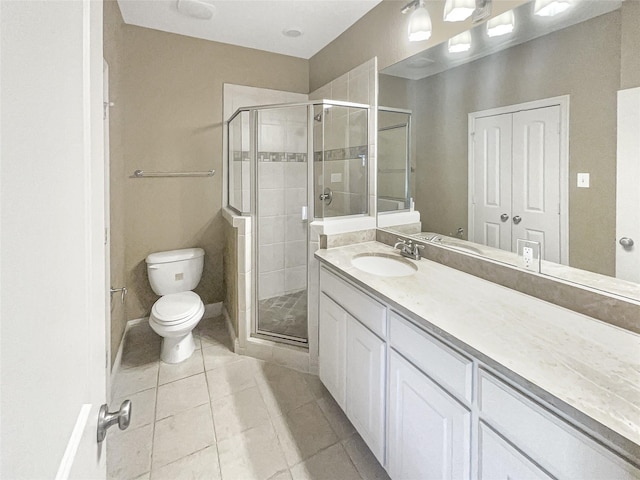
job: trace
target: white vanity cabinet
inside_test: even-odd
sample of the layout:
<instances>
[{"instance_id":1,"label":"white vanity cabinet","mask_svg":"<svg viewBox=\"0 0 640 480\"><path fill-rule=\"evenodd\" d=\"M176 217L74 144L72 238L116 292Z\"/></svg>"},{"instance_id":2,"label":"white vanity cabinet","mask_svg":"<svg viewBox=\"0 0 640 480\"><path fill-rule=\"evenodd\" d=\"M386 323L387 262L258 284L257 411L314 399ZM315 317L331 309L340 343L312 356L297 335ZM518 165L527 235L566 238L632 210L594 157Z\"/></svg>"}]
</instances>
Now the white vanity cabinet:
<instances>
[{"instance_id":1,"label":"white vanity cabinet","mask_svg":"<svg viewBox=\"0 0 640 480\"><path fill-rule=\"evenodd\" d=\"M591 436L583 423L573 421L547 402L509 380L464 349L458 348L438 335L421 327L419 320L411 321L395 311L396 306L388 306L323 266L320 271L319 338L319 370L321 379L393 480L432 479L497 480L520 479L640 480L640 469L612 450L612 445Z\"/></svg>"},{"instance_id":2,"label":"white vanity cabinet","mask_svg":"<svg viewBox=\"0 0 640 480\"><path fill-rule=\"evenodd\" d=\"M481 421L479 429L479 443L480 447L479 466L478 476L479 480L504 480L519 479L542 480L552 480L552 477L545 472L532 462L523 454L511 445L503 438Z\"/></svg>"},{"instance_id":3,"label":"white vanity cabinet","mask_svg":"<svg viewBox=\"0 0 640 480\"><path fill-rule=\"evenodd\" d=\"M351 285L324 269L321 269L320 284L321 289L319 311L319 375L321 380L354 425L380 463L385 465L386 382L386 307Z\"/></svg>"},{"instance_id":4,"label":"white vanity cabinet","mask_svg":"<svg viewBox=\"0 0 640 480\"><path fill-rule=\"evenodd\" d=\"M424 374L395 351L391 349L389 381L390 386L389 403L388 472L392 479L470 479L471 453L471 415L468 410Z\"/></svg>"},{"instance_id":5,"label":"white vanity cabinet","mask_svg":"<svg viewBox=\"0 0 640 480\"><path fill-rule=\"evenodd\" d=\"M488 472L484 467L484 461L480 470L486 474L483 478L492 479L495 468L499 461L493 457L491 439L488 444L486 439L487 429L485 424L489 425L505 439L504 444L520 458L519 465L513 466L514 470L527 465L537 469L537 475L533 478L546 478L542 471L548 472L551 477L562 479L596 480L609 479L623 480L640 479L640 470L635 467L599 443L594 439L575 428L556 415L484 370L479 369L478 404L480 412L482 436L479 449L481 459L492 458L493 465L488 465ZM532 462L525 462L526 457Z\"/></svg>"},{"instance_id":6,"label":"white vanity cabinet","mask_svg":"<svg viewBox=\"0 0 640 480\"><path fill-rule=\"evenodd\" d=\"M346 311L325 294L321 292L319 303L319 341L321 361L319 363L319 377L328 390L342 409L346 411L346 328L348 315Z\"/></svg>"},{"instance_id":7,"label":"white vanity cabinet","mask_svg":"<svg viewBox=\"0 0 640 480\"><path fill-rule=\"evenodd\" d=\"M386 347L385 342L370 331L351 316L347 323L347 389L346 414L381 464L384 464L385 431L386 361Z\"/></svg>"}]
</instances>

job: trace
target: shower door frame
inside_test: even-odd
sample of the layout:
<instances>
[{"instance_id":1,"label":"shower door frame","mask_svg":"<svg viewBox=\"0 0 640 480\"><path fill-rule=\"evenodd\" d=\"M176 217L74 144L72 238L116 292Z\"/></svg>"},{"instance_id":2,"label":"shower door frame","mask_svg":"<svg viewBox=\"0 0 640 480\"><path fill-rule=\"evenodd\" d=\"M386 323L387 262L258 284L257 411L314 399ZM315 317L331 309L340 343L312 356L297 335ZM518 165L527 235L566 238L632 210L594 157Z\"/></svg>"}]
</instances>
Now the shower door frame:
<instances>
[{"instance_id":1,"label":"shower door frame","mask_svg":"<svg viewBox=\"0 0 640 480\"><path fill-rule=\"evenodd\" d=\"M308 301L309 297L310 271L309 265L312 254L310 250L310 223L318 219L325 220L315 216L314 152L313 117L313 107L319 105L326 105L366 109L368 118L371 114L371 106L366 104L333 100L321 99L305 102L299 102L243 107L239 108L229 119L227 123L232 121L241 111L249 111L250 157L250 212L238 212L242 215L250 215L253 226L253 231L251 235L251 259L253 267L251 269L251 296L252 305L250 309L251 337L283 343L305 348L309 348L309 330L306 339L260 330L258 325L259 317L259 243L258 234L259 226L258 185L257 177L258 169L258 112L262 110L301 107L307 107L307 233L306 237L307 275L306 287L307 293L307 322L309 322L311 306ZM366 191L365 198L368 198L368 181ZM352 216L358 217L364 214L357 214ZM342 216L329 218L346 218ZM367 138L369 146L371 140ZM367 166L369 161L367 154Z\"/></svg>"},{"instance_id":2,"label":"shower door frame","mask_svg":"<svg viewBox=\"0 0 640 480\"><path fill-rule=\"evenodd\" d=\"M309 124L310 108L314 102L302 102L260 106L250 108L250 167L251 187L250 195L251 215L253 224L252 247L252 260L254 267L252 271L252 295L253 305L251 317L251 336L258 338L307 348L309 343L308 321L309 315L308 293L309 285L309 223L314 219L309 217L310 209L309 205L313 200L309 179L310 151L314 139L309 133ZM306 250L306 279L305 288L307 299L307 310L306 314L307 330L307 338L302 338L260 329L259 320L260 291L259 280L260 271L259 264L259 231L260 207L257 200L259 195L258 168L259 137L258 133L259 121L259 112L264 110L293 108L305 106L307 119L307 173L306 180L307 202L307 212L305 246Z\"/></svg>"}]
</instances>

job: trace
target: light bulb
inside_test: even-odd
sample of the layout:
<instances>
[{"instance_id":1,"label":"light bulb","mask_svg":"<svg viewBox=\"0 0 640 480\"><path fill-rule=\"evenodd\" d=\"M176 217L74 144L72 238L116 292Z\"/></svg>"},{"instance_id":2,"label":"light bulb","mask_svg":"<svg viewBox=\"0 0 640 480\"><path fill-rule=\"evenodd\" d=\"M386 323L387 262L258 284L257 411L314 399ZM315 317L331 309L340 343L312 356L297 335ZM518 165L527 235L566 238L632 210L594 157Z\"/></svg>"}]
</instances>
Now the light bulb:
<instances>
[{"instance_id":1,"label":"light bulb","mask_svg":"<svg viewBox=\"0 0 640 480\"><path fill-rule=\"evenodd\" d=\"M420 2L419 6L410 14L408 31L409 41L422 41L427 40L431 37L432 29L432 25L430 16L427 10L424 6L422 2Z\"/></svg>"},{"instance_id":2,"label":"light bulb","mask_svg":"<svg viewBox=\"0 0 640 480\"><path fill-rule=\"evenodd\" d=\"M568 0L536 0L534 7L534 14L538 16L545 16L549 17L554 16L565 11L571 6L571 2Z\"/></svg>"},{"instance_id":3,"label":"light bulb","mask_svg":"<svg viewBox=\"0 0 640 480\"><path fill-rule=\"evenodd\" d=\"M475 0L446 0L444 11L443 20L449 22L457 22L465 20L472 15L476 7Z\"/></svg>"},{"instance_id":4,"label":"light bulb","mask_svg":"<svg viewBox=\"0 0 640 480\"><path fill-rule=\"evenodd\" d=\"M448 51L451 53L459 53L468 51L471 47L471 33L468 31L466 31L448 40Z\"/></svg>"},{"instance_id":5,"label":"light bulb","mask_svg":"<svg viewBox=\"0 0 640 480\"><path fill-rule=\"evenodd\" d=\"M503 35L510 33L514 30L515 24L515 19L513 11L508 11L500 15L491 19L487 23L487 33L489 37L495 37Z\"/></svg>"}]
</instances>

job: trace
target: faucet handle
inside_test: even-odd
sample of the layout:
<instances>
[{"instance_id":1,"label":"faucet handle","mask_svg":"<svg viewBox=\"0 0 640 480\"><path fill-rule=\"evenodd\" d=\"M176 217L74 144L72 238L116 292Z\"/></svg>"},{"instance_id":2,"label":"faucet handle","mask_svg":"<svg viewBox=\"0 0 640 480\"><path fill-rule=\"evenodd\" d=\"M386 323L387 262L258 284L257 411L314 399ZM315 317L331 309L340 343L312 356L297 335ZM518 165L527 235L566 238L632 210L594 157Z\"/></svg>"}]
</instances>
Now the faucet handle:
<instances>
[{"instance_id":1,"label":"faucet handle","mask_svg":"<svg viewBox=\"0 0 640 480\"><path fill-rule=\"evenodd\" d=\"M398 248L400 246L405 244L405 240L400 238L397 238L397 242L395 243L394 248Z\"/></svg>"}]
</instances>

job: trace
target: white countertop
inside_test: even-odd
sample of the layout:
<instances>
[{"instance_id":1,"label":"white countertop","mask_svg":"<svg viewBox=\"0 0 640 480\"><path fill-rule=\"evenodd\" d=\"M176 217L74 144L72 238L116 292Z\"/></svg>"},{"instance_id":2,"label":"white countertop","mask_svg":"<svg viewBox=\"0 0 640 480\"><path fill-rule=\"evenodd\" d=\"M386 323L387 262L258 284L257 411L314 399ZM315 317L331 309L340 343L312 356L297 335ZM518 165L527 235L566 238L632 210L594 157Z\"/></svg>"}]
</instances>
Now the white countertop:
<instances>
[{"instance_id":1,"label":"white countertop","mask_svg":"<svg viewBox=\"0 0 640 480\"><path fill-rule=\"evenodd\" d=\"M397 250L378 242L368 242L326 250L318 250L315 254L322 262L335 267L348 277L378 294L393 305L426 321L425 327L438 329L470 348L491 362L503 367L569 407L567 414L574 417L583 414L606 428L603 434L635 456L640 449L640 336L636 334L428 260L411 261L419 267L414 275L403 277L383 277L364 272L352 266L351 257L366 252L397 254ZM624 439L611 438L606 429ZM586 419L578 417L580 424Z\"/></svg>"}]
</instances>

